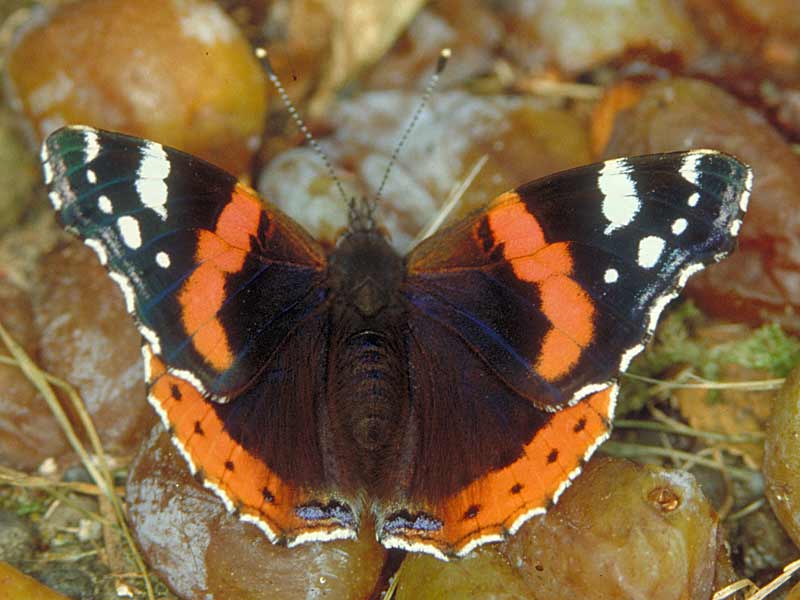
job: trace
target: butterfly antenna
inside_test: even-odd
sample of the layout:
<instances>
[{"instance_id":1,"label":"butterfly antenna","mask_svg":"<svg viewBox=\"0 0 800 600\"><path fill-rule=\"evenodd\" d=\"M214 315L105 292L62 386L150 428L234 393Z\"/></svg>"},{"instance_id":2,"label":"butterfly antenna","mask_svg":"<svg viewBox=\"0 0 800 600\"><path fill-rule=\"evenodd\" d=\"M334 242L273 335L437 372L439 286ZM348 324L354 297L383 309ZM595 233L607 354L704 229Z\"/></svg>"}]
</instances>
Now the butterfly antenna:
<instances>
[{"instance_id":1,"label":"butterfly antenna","mask_svg":"<svg viewBox=\"0 0 800 600\"><path fill-rule=\"evenodd\" d=\"M387 182L390 173L400 153L423 110L429 101L440 79L440 76L446 65L451 55L451 49L445 48L440 52L435 71L426 87L419 104L412 116L400 139L392 153L375 197L375 204L379 201L384 188Z\"/></svg>"},{"instance_id":2,"label":"butterfly antenna","mask_svg":"<svg viewBox=\"0 0 800 600\"><path fill-rule=\"evenodd\" d=\"M275 72L271 64L266 49L259 47L255 49L255 54L261 63L269 79L277 91L282 101L296 125L314 151L322 160L329 174L346 204L351 204L344 190L340 180L336 174L328 157L316 140L315 140L296 109Z\"/></svg>"}]
</instances>

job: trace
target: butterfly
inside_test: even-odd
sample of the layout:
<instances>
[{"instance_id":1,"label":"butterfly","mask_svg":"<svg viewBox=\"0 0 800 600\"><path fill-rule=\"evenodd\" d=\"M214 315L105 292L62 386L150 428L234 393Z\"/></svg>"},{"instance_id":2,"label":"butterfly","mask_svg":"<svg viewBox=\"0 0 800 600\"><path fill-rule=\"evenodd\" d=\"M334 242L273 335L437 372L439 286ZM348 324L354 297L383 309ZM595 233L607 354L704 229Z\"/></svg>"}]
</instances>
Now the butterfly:
<instances>
[{"instance_id":1,"label":"butterfly","mask_svg":"<svg viewBox=\"0 0 800 600\"><path fill-rule=\"evenodd\" d=\"M231 511L262 529L272 542L289 544L356 537L363 516L373 515L378 540L386 547L429 553L441 559L463 556L482 544L501 540L555 503L611 429L619 375L644 348L663 310L692 275L733 251L752 185L752 170L731 156L710 149L621 158L553 174L504 193L483 208L442 228L401 257L391 246L370 209L354 207L348 228L328 251L293 220L228 173L196 157L151 141L82 126L58 129L43 144L41 157L49 198L63 225L93 249L121 290L140 331L148 397L189 466Z\"/></svg>"}]
</instances>

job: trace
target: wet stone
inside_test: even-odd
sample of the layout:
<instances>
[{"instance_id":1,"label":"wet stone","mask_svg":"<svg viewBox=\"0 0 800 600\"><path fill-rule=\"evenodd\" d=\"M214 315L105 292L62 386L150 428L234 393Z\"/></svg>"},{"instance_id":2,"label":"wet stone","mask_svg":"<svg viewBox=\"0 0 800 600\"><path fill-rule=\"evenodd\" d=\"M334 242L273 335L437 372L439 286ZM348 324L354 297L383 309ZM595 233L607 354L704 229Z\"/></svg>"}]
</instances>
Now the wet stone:
<instances>
[{"instance_id":1,"label":"wet stone","mask_svg":"<svg viewBox=\"0 0 800 600\"><path fill-rule=\"evenodd\" d=\"M4 561L17 566L31 559L36 548L38 540L38 534L34 526L29 520L19 516L15 513L7 510L0 510L0 560Z\"/></svg>"},{"instance_id":2,"label":"wet stone","mask_svg":"<svg viewBox=\"0 0 800 600\"><path fill-rule=\"evenodd\" d=\"M255 600L274 597L289 600L313 597L348 598L367 598L378 580L386 553L374 538L374 532L363 525L360 540L305 544L292 548L273 545L259 529L228 513L221 501L213 492L203 487L190 473L186 463L162 428L154 428L131 467L126 493L132 529L146 560L177 595L188 598Z\"/></svg>"},{"instance_id":3,"label":"wet stone","mask_svg":"<svg viewBox=\"0 0 800 600\"><path fill-rule=\"evenodd\" d=\"M82 565L71 562L49 562L41 566L35 571L30 574L39 581L73 600L98 600L98 591L100 576Z\"/></svg>"}]
</instances>

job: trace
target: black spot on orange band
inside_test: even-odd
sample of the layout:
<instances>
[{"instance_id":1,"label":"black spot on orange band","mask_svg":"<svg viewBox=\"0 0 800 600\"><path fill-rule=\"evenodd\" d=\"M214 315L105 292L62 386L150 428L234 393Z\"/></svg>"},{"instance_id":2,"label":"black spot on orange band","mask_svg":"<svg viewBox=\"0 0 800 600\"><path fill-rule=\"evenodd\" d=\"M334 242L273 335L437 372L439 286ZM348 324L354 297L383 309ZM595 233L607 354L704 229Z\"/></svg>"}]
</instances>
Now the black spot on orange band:
<instances>
[{"instance_id":1,"label":"black spot on orange band","mask_svg":"<svg viewBox=\"0 0 800 600\"><path fill-rule=\"evenodd\" d=\"M477 516L480 511L480 505L473 504L466 510L462 518L465 520L473 519Z\"/></svg>"},{"instance_id":2,"label":"black spot on orange band","mask_svg":"<svg viewBox=\"0 0 800 600\"><path fill-rule=\"evenodd\" d=\"M495 240L492 234L488 219L487 217L483 217L475 230L475 234L482 250L487 254L491 251L495 244Z\"/></svg>"}]
</instances>

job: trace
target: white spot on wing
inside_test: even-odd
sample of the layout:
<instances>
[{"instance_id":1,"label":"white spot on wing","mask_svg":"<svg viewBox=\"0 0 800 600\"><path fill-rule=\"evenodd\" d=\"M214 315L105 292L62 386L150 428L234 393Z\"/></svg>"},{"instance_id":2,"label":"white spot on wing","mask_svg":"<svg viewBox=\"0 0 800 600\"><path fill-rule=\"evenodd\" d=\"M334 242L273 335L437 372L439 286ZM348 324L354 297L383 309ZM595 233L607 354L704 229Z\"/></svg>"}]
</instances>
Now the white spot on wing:
<instances>
[{"instance_id":1,"label":"white spot on wing","mask_svg":"<svg viewBox=\"0 0 800 600\"><path fill-rule=\"evenodd\" d=\"M60 193L56 190L49 192L48 197L51 203L55 210L60 210L63 205L63 199Z\"/></svg>"},{"instance_id":2,"label":"white spot on wing","mask_svg":"<svg viewBox=\"0 0 800 600\"><path fill-rule=\"evenodd\" d=\"M696 207L699 201L699 193L695 192L688 198L687 202L688 206L692 207Z\"/></svg>"},{"instance_id":3,"label":"white spot on wing","mask_svg":"<svg viewBox=\"0 0 800 600\"><path fill-rule=\"evenodd\" d=\"M733 220L730 226L729 230L732 236L738 236L742 223L743 222L739 219L734 219L736 220Z\"/></svg>"},{"instance_id":4,"label":"white spot on wing","mask_svg":"<svg viewBox=\"0 0 800 600\"><path fill-rule=\"evenodd\" d=\"M170 257L167 253L163 251L159 251L156 255L155 259L157 264L161 267L165 269L169 267L171 263Z\"/></svg>"},{"instance_id":5,"label":"white spot on wing","mask_svg":"<svg viewBox=\"0 0 800 600\"><path fill-rule=\"evenodd\" d=\"M677 218L672 224L671 229L673 234L677 236L682 234L686 229L688 225L688 221L684 218Z\"/></svg>"},{"instance_id":6,"label":"white spot on wing","mask_svg":"<svg viewBox=\"0 0 800 600\"><path fill-rule=\"evenodd\" d=\"M84 244L93 250L97 256L101 264L105 266L107 264L108 258L106 250L103 244L97 239L92 238L88 238L84 240Z\"/></svg>"},{"instance_id":7,"label":"white spot on wing","mask_svg":"<svg viewBox=\"0 0 800 600\"><path fill-rule=\"evenodd\" d=\"M681 290L685 286L689 278L696 273L701 271L706 267L701 263L694 263L684 268L679 275L678 280L678 286Z\"/></svg>"},{"instance_id":8,"label":"white spot on wing","mask_svg":"<svg viewBox=\"0 0 800 600\"><path fill-rule=\"evenodd\" d=\"M106 214L113 214L113 206L109 198L105 195L100 195L98 198L98 207L100 211Z\"/></svg>"},{"instance_id":9,"label":"white spot on wing","mask_svg":"<svg viewBox=\"0 0 800 600\"><path fill-rule=\"evenodd\" d=\"M699 183L699 177L700 173L699 168L700 160L704 153L688 153L683 159L679 172L682 177L689 182L696 185Z\"/></svg>"},{"instance_id":10,"label":"white spot on wing","mask_svg":"<svg viewBox=\"0 0 800 600\"><path fill-rule=\"evenodd\" d=\"M618 280L619 276L619 272L614 268L610 268L605 271L604 276L604 281L609 284L614 283Z\"/></svg>"},{"instance_id":11,"label":"white spot on wing","mask_svg":"<svg viewBox=\"0 0 800 600\"><path fill-rule=\"evenodd\" d=\"M166 220L167 216L166 203L168 190L165 182L161 180L148 180L140 179L136 181L136 188L142 204L152 209L162 220Z\"/></svg>"},{"instance_id":12,"label":"white spot on wing","mask_svg":"<svg viewBox=\"0 0 800 600\"><path fill-rule=\"evenodd\" d=\"M88 169L86 172L86 176L87 180L90 184L96 184L97 182L97 177L95 173L92 169Z\"/></svg>"},{"instance_id":13,"label":"white spot on wing","mask_svg":"<svg viewBox=\"0 0 800 600\"><path fill-rule=\"evenodd\" d=\"M623 353L620 360L619 371L625 371L628 367L632 360L644 350L644 344L637 344L630 348Z\"/></svg>"},{"instance_id":14,"label":"white spot on wing","mask_svg":"<svg viewBox=\"0 0 800 600\"><path fill-rule=\"evenodd\" d=\"M328 541L340 539L356 539L356 534L353 530L345 528L338 528L330 531L326 531L306 532L298 535L287 543L287 547L294 547L303 543L319 541Z\"/></svg>"},{"instance_id":15,"label":"white spot on wing","mask_svg":"<svg viewBox=\"0 0 800 600\"><path fill-rule=\"evenodd\" d=\"M166 220L167 216L166 204L168 193L167 185L164 180L168 177L171 167L169 159L163 147L159 144L152 142L148 142L141 148L141 161L137 171L136 190L143 205L153 210L162 220Z\"/></svg>"},{"instance_id":16,"label":"white spot on wing","mask_svg":"<svg viewBox=\"0 0 800 600\"><path fill-rule=\"evenodd\" d=\"M98 155L100 151L100 144L97 132L87 127L84 131L85 154L84 161L88 163L94 160Z\"/></svg>"},{"instance_id":17,"label":"white spot on wing","mask_svg":"<svg viewBox=\"0 0 800 600\"><path fill-rule=\"evenodd\" d=\"M125 300L126 308L129 313L133 313L135 310L135 291L129 279L124 275L115 271L110 271L109 275L118 285L122 291Z\"/></svg>"},{"instance_id":18,"label":"white spot on wing","mask_svg":"<svg viewBox=\"0 0 800 600\"><path fill-rule=\"evenodd\" d=\"M665 247L665 242L661 237L651 235L641 239L639 243L638 250L637 263L642 267L648 269L654 267L658 262Z\"/></svg>"},{"instance_id":19,"label":"white spot on wing","mask_svg":"<svg viewBox=\"0 0 800 600\"><path fill-rule=\"evenodd\" d=\"M134 249L138 249L141 245L142 242L140 229L138 220L133 217L128 215L124 215L117 220L117 226L123 241L127 247Z\"/></svg>"},{"instance_id":20,"label":"white spot on wing","mask_svg":"<svg viewBox=\"0 0 800 600\"><path fill-rule=\"evenodd\" d=\"M572 406L578 403L582 399L590 395L603 390L609 386L609 382L603 382L601 383L595 383L584 386L575 392L568 402L568 405Z\"/></svg>"},{"instance_id":21,"label":"white spot on wing","mask_svg":"<svg viewBox=\"0 0 800 600\"><path fill-rule=\"evenodd\" d=\"M678 291L672 291L657 298L653 303L648 312L648 316L647 331L652 334L655 330L659 319L663 311L672 300L678 296Z\"/></svg>"},{"instance_id":22,"label":"white spot on wing","mask_svg":"<svg viewBox=\"0 0 800 600\"><path fill-rule=\"evenodd\" d=\"M152 347L153 351L157 354L161 354L160 340L158 336L155 331L148 327L144 325L139 325L139 329L141 334L145 339Z\"/></svg>"},{"instance_id":23,"label":"white spot on wing","mask_svg":"<svg viewBox=\"0 0 800 600\"><path fill-rule=\"evenodd\" d=\"M172 375L184 380L195 388L201 395L206 396L207 394L205 387L199 379L191 371L180 369L168 369L168 372Z\"/></svg>"},{"instance_id":24,"label":"white spot on wing","mask_svg":"<svg viewBox=\"0 0 800 600\"><path fill-rule=\"evenodd\" d=\"M609 223L605 230L607 235L618 229L629 225L639 212L641 205L633 180L630 176L630 167L625 159L606 161L600 171L598 179L598 186L603 194L602 211Z\"/></svg>"},{"instance_id":25,"label":"white spot on wing","mask_svg":"<svg viewBox=\"0 0 800 600\"><path fill-rule=\"evenodd\" d=\"M416 552L429 554L440 560L447 562L450 558L431 544L419 543L415 543L398 536L388 536L379 540L384 547L388 549L396 548L410 552ZM480 544L480 538L478 538L478 544ZM496 541L494 539L486 541Z\"/></svg>"},{"instance_id":26,"label":"white spot on wing","mask_svg":"<svg viewBox=\"0 0 800 600\"><path fill-rule=\"evenodd\" d=\"M753 173L752 169L748 168L748 170L744 185L744 189L740 197L739 202L740 209L743 211L747 211L749 202L749 198L752 190L753 178Z\"/></svg>"},{"instance_id":27,"label":"white spot on wing","mask_svg":"<svg viewBox=\"0 0 800 600\"><path fill-rule=\"evenodd\" d=\"M277 540L277 536L276 532L272 530L268 523L256 516L244 512L240 517L242 521L252 523L265 533L271 542L275 543Z\"/></svg>"},{"instance_id":28,"label":"white spot on wing","mask_svg":"<svg viewBox=\"0 0 800 600\"><path fill-rule=\"evenodd\" d=\"M45 184L48 185L52 183L54 175L53 171L48 159L43 157L42 160L44 179ZM45 149L43 145L43 154L45 153Z\"/></svg>"},{"instance_id":29,"label":"white spot on wing","mask_svg":"<svg viewBox=\"0 0 800 600\"><path fill-rule=\"evenodd\" d=\"M152 351L147 344L142 344L141 351L143 360L144 372L144 379L146 383L150 383L152 378L151 365L152 355L153 357Z\"/></svg>"},{"instance_id":30,"label":"white spot on wing","mask_svg":"<svg viewBox=\"0 0 800 600\"><path fill-rule=\"evenodd\" d=\"M40 162L44 163L48 163L49 161L49 149L48 151L47 143L42 143L40 149Z\"/></svg>"}]
</instances>

